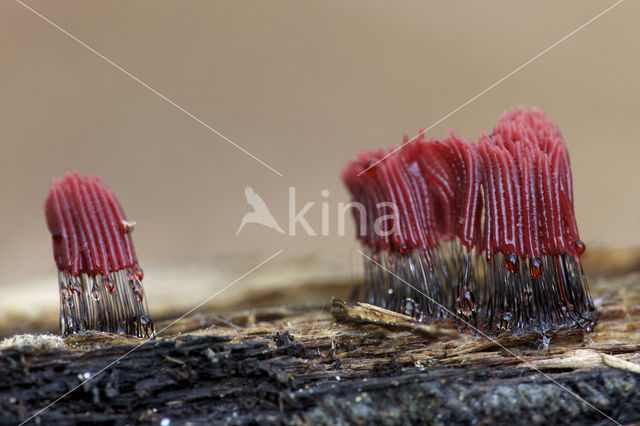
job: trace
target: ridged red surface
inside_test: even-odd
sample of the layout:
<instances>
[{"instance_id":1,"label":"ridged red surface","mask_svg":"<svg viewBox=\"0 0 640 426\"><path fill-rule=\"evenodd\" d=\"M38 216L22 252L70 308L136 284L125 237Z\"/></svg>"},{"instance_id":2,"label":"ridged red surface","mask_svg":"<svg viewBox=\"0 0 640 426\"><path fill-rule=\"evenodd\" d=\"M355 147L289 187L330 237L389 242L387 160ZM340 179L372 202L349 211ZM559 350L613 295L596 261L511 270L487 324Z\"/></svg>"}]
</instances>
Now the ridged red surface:
<instances>
[{"instance_id":1,"label":"ridged red surface","mask_svg":"<svg viewBox=\"0 0 640 426\"><path fill-rule=\"evenodd\" d=\"M343 169L342 177L353 198L365 206L366 218L355 212L356 230L360 230L361 220L366 222L366 233L358 236L362 243L374 249L392 249L402 253L412 249L427 249L436 247L440 242L458 238L469 251L475 248L486 253L488 257L497 252L531 258L566 253L579 256L585 248L579 237L574 211L571 169L568 152L558 129L540 109L519 108L502 116L490 136L482 135L477 144L453 133L446 139L426 139L422 136L368 170L368 168L394 149L363 151ZM389 232L395 223L392 218L381 219L392 212L390 207L378 208L380 202L391 202L399 209L395 232L387 236L375 231L376 220L382 221L382 230Z\"/></svg>"},{"instance_id":2,"label":"ridged red surface","mask_svg":"<svg viewBox=\"0 0 640 426\"><path fill-rule=\"evenodd\" d=\"M48 227L52 235L54 258L59 270L67 272L75 276L82 274L108 276L112 272L130 268L139 269L132 241L123 223L127 218L113 193L97 175L81 175L77 172L70 172L60 179L54 178L45 205L45 213Z\"/></svg>"}]
</instances>

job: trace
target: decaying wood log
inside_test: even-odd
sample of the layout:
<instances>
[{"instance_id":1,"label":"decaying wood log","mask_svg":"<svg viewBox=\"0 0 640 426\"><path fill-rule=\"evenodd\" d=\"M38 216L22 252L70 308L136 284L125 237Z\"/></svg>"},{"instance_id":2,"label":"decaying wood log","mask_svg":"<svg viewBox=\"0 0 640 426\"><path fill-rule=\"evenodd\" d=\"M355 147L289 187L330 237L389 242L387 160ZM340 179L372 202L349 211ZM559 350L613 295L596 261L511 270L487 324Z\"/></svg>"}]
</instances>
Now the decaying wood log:
<instances>
[{"instance_id":1,"label":"decaying wood log","mask_svg":"<svg viewBox=\"0 0 640 426\"><path fill-rule=\"evenodd\" d=\"M43 424L93 423L106 424L160 423L191 424L305 424L366 423L404 424L408 422L494 424L533 423L604 424L614 420L623 424L640 420L640 273L627 271L614 277L609 271L591 279L592 292L601 313L595 332L586 334L579 330L565 330L552 335L501 335L494 339L458 332L449 320L427 325L414 323L411 318L364 304L351 305L336 298L331 305L330 296L345 298L351 284L329 285L325 295L316 288L312 294L325 305L303 303L255 309L208 310L177 321L157 321L158 330L168 327L155 339L148 341L101 333L88 333L65 337L16 337L1 344L0 359L0 423L14 424L23 421L70 390L77 389L33 419Z\"/></svg>"}]
</instances>

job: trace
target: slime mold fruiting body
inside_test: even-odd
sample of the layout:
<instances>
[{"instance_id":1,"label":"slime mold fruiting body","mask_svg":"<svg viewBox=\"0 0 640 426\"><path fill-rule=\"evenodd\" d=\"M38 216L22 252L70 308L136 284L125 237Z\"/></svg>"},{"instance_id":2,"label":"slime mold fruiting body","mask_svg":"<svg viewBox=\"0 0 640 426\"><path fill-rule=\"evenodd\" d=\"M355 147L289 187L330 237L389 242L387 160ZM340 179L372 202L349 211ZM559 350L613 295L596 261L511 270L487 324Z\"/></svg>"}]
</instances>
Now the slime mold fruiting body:
<instances>
[{"instance_id":1,"label":"slime mold fruiting body","mask_svg":"<svg viewBox=\"0 0 640 426\"><path fill-rule=\"evenodd\" d=\"M358 238L372 261L365 259L365 281L358 296L365 301L408 314L425 321L452 315L462 327L472 326L488 332L555 329L576 326L589 330L594 326L597 313L591 299L580 261L585 245L580 239L575 218L571 170L568 152L558 129L541 110L520 108L503 115L491 134L474 143L452 132L447 139L426 139L422 135L393 153L394 149L362 152L343 169L343 179L355 202L361 203L365 210L354 210Z\"/></svg>"},{"instance_id":2,"label":"slime mold fruiting body","mask_svg":"<svg viewBox=\"0 0 640 426\"><path fill-rule=\"evenodd\" d=\"M64 335L89 330L104 331L145 337L153 333L153 325L149 317L142 281L143 272L138 263L130 234L135 224L127 220L121 207L113 193L98 176L84 175L72 171L60 179L53 179L49 195L45 204L45 213L48 227L52 235L54 259L57 265L60 295L60 326Z\"/></svg>"}]
</instances>

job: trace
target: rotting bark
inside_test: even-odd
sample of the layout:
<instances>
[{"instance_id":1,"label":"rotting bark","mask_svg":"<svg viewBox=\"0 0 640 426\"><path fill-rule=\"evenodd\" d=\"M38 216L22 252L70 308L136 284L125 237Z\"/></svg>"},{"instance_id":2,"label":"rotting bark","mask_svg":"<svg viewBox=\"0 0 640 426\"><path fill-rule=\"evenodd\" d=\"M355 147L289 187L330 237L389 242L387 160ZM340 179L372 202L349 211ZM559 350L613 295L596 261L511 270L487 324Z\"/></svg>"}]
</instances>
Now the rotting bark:
<instances>
[{"instance_id":1,"label":"rotting bark","mask_svg":"<svg viewBox=\"0 0 640 426\"><path fill-rule=\"evenodd\" d=\"M112 362L117 362L36 417L41 424L115 424L156 423L167 417L173 424L264 424L432 423L499 424L527 423L604 424L610 421L596 409L620 423L640 421L640 375L630 372L640 361L640 284L637 273L593 283L591 288L602 315L594 332L586 335L578 330L564 330L552 336L504 334L494 340L456 332L446 320L427 327L404 322L406 318L362 305L354 312L348 304L334 304L335 319L328 310L312 304L229 312L224 314L199 314L173 324L159 337L138 346L143 340L99 333L70 336L64 340L66 347L46 349L26 345L0 350L0 423L13 424L25 419ZM158 330L169 324L160 322Z\"/></svg>"}]
</instances>

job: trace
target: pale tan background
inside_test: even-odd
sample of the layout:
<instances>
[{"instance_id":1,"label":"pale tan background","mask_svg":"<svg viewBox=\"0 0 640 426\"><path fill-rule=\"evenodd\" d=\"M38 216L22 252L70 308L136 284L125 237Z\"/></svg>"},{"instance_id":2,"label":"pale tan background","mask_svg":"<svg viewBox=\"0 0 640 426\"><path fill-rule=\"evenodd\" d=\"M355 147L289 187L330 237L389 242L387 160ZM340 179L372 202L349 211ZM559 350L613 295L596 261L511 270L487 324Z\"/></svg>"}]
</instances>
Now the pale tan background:
<instances>
[{"instance_id":1,"label":"pale tan background","mask_svg":"<svg viewBox=\"0 0 640 426\"><path fill-rule=\"evenodd\" d=\"M72 169L100 174L116 193L130 218L139 222L133 238L144 268L153 272L154 266L258 254L264 258L282 248L288 256L313 253L357 271L351 222L346 237L336 236L336 202L348 200L339 178L340 168L357 150L389 145L437 120L612 4L612 0L441 2L409 1L174 1L27 1L32 7L283 173L284 177L277 176L18 4L4 0L0 1L0 285L45 277L52 282L44 291L55 293L55 274L42 207L51 178ZM473 139L491 128L501 111L521 103L541 106L559 125L569 147L574 170L577 215L581 233L588 245L637 246L640 242L639 147L640 123L640 2L628 0L430 131L429 136L444 136L449 127ZM319 233L321 189L330 189L331 237L286 236L249 224L237 238L234 234L248 207L242 189L249 184L263 197L282 226L286 228L288 187L297 186L298 204L316 201L307 219ZM186 281L177 293L189 290Z\"/></svg>"}]
</instances>

